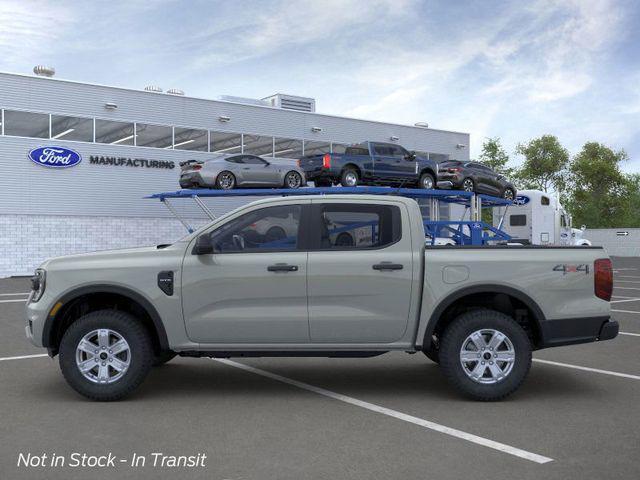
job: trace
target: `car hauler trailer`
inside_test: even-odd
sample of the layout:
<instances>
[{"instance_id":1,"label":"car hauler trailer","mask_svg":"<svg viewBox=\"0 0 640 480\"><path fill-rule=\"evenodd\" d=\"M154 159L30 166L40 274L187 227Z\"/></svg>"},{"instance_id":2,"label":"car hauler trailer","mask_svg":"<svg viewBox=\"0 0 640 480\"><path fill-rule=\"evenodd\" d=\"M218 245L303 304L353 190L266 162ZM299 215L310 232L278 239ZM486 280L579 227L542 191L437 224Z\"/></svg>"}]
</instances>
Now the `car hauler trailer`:
<instances>
[{"instance_id":1,"label":"car hauler trailer","mask_svg":"<svg viewBox=\"0 0 640 480\"><path fill-rule=\"evenodd\" d=\"M210 198L288 196L351 194L395 195L426 201L429 208L428 218L423 219L426 240L427 244L481 245L510 242L511 237L501 229L502 221L496 226L489 225L481 220L482 208L502 207L502 219L513 202L505 199L471 192L451 190L433 190L409 188L371 187L327 187L292 189L237 189L233 190L187 189L171 192L155 193L144 198L159 199L190 233L195 230L178 212L171 202L176 199L191 199L211 221L216 218L203 199ZM460 205L464 207L464 213L460 220L441 220L439 213L440 202ZM469 219L463 220L468 215Z\"/></svg>"},{"instance_id":2,"label":"car hauler trailer","mask_svg":"<svg viewBox=\"0 0 640 480\"><path fill-rule=\"evenodd\" d=\"M524 190L519 192L513 204L506 212L504 208L496 208L497 214L494 218L494 226L498 226L511 237L513 242L524 244L541 245L574 246L590 246L592 242L582 237L585 227L580 229L572 228L572 218L556 197L539 190Z\"/></svg>"}]
</instances>

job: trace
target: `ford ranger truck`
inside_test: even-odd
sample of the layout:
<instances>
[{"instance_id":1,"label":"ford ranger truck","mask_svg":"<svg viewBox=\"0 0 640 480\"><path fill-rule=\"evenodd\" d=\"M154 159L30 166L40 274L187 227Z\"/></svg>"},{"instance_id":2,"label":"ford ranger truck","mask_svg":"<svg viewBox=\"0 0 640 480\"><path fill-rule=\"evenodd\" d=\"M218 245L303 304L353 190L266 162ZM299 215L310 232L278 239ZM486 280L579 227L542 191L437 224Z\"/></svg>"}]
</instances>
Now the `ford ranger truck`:
<instances>
[{"instance_id":1,"label":"ford ranger truck","mask_svg":"<svg viewBox=\"0 0 640 480\"><path fill-rule=\"evenodd\" d=\"M397 187L415 187L427 189L433 189L437 187L438 165L435 161L408 151L399 145L395 144L376 142L366 142L346 147L345 154L329 153L306 156L300 159L298 163L303 170L308 181L314 181L315 187L326 187L336 183L348 187L354 187L360 185L385 185ZM449 187L451 182L444 182Z\"/></svg>"},{"instance_id":2,"label":"ford ranger truck","mask_svg":"<svg viewBox=\"0 0 640 480\"><path fill-rule=\"evenodd\" d=\"M399 196L343 195L283 197L257 201L230 212L171 245L127 249L66 256L47 260L36 270L26 309L26 334L31 342L59 358L60 370L71 387L90 399L106 401L123 398L141 384L152 366L162 364L174 356L215 358L280 356L373 357L390 351L421 352L439 365L455 389L477 400L498 400L512 393L522 384L531 366L532 350L615 338L619 324L609 318L613 276L611 261L600 247L486 246L426 246L420 209L415 200ZM268 224L279 225L285 218L289 225L284 236L266 236ZM337 240L347 231L353 241Z\"/></svg>"}]
</instances>

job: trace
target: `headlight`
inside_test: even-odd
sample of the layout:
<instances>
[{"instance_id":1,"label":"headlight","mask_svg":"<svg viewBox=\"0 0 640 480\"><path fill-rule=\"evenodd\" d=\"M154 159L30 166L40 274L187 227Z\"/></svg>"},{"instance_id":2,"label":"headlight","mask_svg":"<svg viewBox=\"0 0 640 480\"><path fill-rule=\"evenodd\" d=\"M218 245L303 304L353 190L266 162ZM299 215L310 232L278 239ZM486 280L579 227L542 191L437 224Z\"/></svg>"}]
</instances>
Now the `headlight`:
<instances>
[{"instance_id":1,"label":"headlight","mask_svg":"<svg viewBox=\"0 0 640 480\"><path fill-rule=\"evenodd\" d=\"M45 270L41 269L36 269L33 277L31 277L32 293L31 298L31 302L37 302L42 296L45 290L46 282L46 274Z\"/></svg>"}]
</instances>

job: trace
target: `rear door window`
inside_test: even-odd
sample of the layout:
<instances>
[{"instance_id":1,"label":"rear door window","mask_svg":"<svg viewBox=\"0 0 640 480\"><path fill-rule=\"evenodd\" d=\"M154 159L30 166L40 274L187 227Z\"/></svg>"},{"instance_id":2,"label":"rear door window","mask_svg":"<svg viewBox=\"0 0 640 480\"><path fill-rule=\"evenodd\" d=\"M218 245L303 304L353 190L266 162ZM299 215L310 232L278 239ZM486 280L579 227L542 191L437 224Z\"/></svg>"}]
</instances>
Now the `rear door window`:
<instances>
[{"instance_id":1,"label":"rear door window","mask_svg":"<svg viewBox=\"0 0 640 480\"><path fill-rule=\"evenodd\" d=\"M384 248L397 242L401 237L401 216L398 206L384 205L344 204L326 204L315 206L313 220L315 228L312 244L316 250L351 250Z\"/></svg>"}]
</instances>

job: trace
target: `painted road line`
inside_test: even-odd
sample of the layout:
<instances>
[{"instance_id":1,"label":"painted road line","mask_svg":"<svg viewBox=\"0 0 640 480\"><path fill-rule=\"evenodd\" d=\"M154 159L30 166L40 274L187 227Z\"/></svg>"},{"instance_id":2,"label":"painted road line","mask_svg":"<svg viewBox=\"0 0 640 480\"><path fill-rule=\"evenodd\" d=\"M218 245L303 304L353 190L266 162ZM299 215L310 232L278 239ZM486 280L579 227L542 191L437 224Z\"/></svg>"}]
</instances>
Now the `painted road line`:
<instances>
[{"instance_id":1,"label":"painted road line","mask_svg":"<svg viewBox=\"0 0 640 480\"><path fill-rule=\"evenodd\" d=\"M624 287L614 286L614 289L629 290L636 290L640 291L640 288L634 287Z\"/></svg>"},{"instance_id":2,"label":"painted road line","mask_svg":"<svg viewBox=\"0 0 640 480\"><path fill-rule=\"evenodd\" d=\"M640 311L621 310L616 309L611 309L612 312L629 313L640 314Z\"/></svg>"},{"instance_id":3,"label":"painted road line","mask_svg":"<svg viewBox=\"0 0 640 480\"><path fill-rule=\"evenodd\" d=\"M609 302L612 303L617 303L628 302L632 302L639 301L640 299L640 298L626 298L628 299L620 300L613 300Z\"/></svg>"},{"instance_id":4,"label":"painted road line","mask_svg":"<svg viewBox=\"0 0 640 480\"><path fill-rule=\"evenodd\" d=\"M14 303L19 302L26 303L27 301L27 299L11 299L7 300L0 300L0 303Z\"/></svg>"},{"instance_id":5,"label":"painted road line","mask_svg":"<svg viewBox=\"0 0 640 480\"><path fill-rule=\"evenodd\" d=\"M620 335L633 336L635 336L640 337L640 335L639 333L623 332L619 332Z\"/></svg>"},{"instance_id":6,"label":"painted road line","mask_svg":"<svg viewBox=\"0 0 640 480\"><path fill-rule=\"evenodd\" d=\"M0 294L0 296L27 296L31 293L30 292L26 292L24 293L4 293Z\"/></svg>"},{"instance_id":7,"label":"painted road line","mask_svg":"<svg viewBox=\"0 0 640 480\"><path fill-rule=\"evenodd\" d=\"M626 299L635 298L637 297L632 297L617 295L612 295L612 298L619 298Z\"/></svg>"},{"instance_id":8,"label":"painted road line","mask_svg":"<svg viewBox=\"0 0 640 480\"><path fill-rule=\"evenodd\" d=\"M37 354L33 355L16 356L12 357L0 357L0 361L18 360L25 359L45 357L46 357L50 356L47 354Z\"/></svg>"},{"instance_id":9,"label":"painted road line","mask_svg":"<svg viewBox=\"0 0 640 480\"><path fill-rule=\"evenodd\" d=\"M553 459L530 452L485 438L406 414L384 407L331 391L256 368L230 360L222 359L212 359L218 362L287 384L349 404L398 419L483 446L541 464L553 461Z\"/></svg>"},{"instance_id":10,"label":"painted road line","mask_svg":"<svg viewBox=\"0 0 640 480\"><path fill-rule=\"evenodd\" d=\"M627 278L640 279L640 276L626 275L615 275L614 277L614 281L618 278Z\"/></svg>"},{"instance_id":11,"label":"painted road line","mask_svg":"<svg viewBox=\"0 0 640 480\"><path fill-rule=\"evenodd\" d=\"M636 375L629 374L611 371L598 369L576 365L557 362L539 359L533 359L533 362L541 363L573 369L596 373L604 374L613 376L632 379L636 380L640 380L640 376Z\"/></svg>"},{"instance_id":12,"label":"painted road line","mask_svg":"<svg viewBox=\"0 0 640 480\"><path fill-rule=\"evenodd\" d=\"M614 283L625 283L640 284L640 281L628 280L615 280Z\"/></svg>"}]
</instances>

